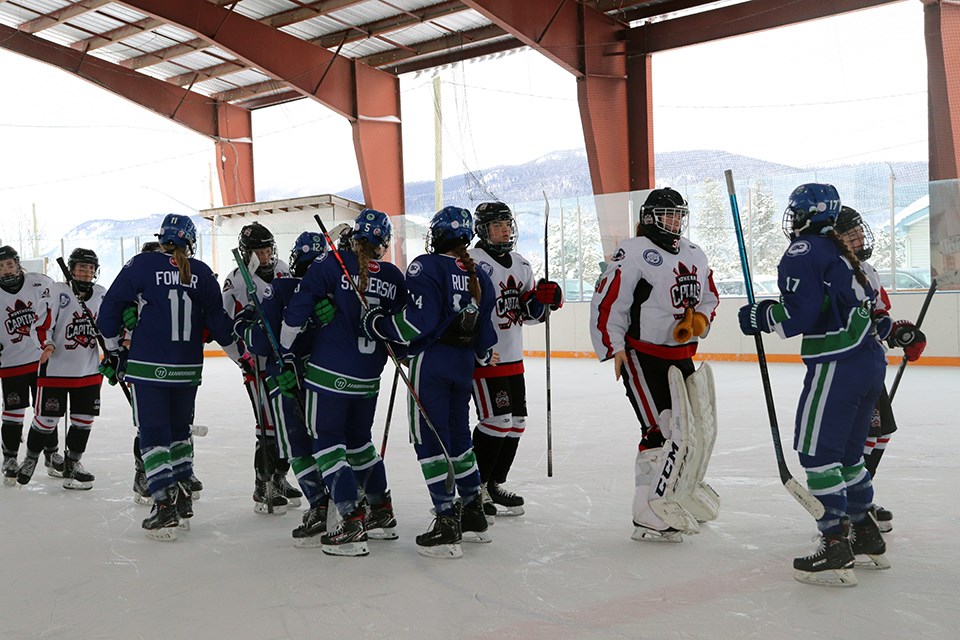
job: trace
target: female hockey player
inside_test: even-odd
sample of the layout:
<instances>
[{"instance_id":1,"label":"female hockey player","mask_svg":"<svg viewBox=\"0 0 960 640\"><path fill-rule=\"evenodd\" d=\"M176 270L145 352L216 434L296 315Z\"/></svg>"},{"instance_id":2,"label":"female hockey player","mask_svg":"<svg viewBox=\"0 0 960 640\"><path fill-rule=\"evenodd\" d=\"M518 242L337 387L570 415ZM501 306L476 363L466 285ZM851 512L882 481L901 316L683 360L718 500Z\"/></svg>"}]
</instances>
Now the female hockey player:
<instances>
[{"instance_id":1,"label":"female hockey player","mask_svg":"<svg viewBox=\"0 0 960 640\"><path fill-rule=\"evenodd\" d=\"M55 477L62 476L62 459L57 452L57 430L43 431L31 428L27 437L27 455L18 467L17 458L21 441L26 408L37 393L37 378L41 346L48 343L49 319L53 281L45 275L23 272L17 251L8 245L0 247L0 309L5 309L3 324L7 331L0 332L0 380L3 397L2 425L0 429L3 456L2 471L5 485L26 484L31 478L41 451L44 452L48 474Z\"/></svg>"},{"instance_id":2,"label":"female hockey player","mask_svg":"<svg viewBox=\"0 0 960 640\"><path fill-rule=\"evenodd\" d=\"M206 264L190 257L197 240L195 225L187 216L169 214L163 220L158 238L161 252L138 254L125 264L104 297L98 322L108 350L100 370L108 380L124 379L131 384L134 424L139 428L141 449L150 490L154 500L152 514L141 523L148 537L161 540L174 540L179 519L192 518L193 510L189 484L192 468L190 425L193 419L197 388L201 381L204 329L219 343L233 360L240 360L240 347L234 339L231 322L224 310L215 276ZM133 333L128 354L120 343L124 309L139 299L141 303L137 328Z\"/></svg>"},{"instance_id":3,"label":"female hockey player","mask_svg":"<svg viewBox=\"0 0 960 640\"><path fill-rule=\"evenodd\" d=\"M706 254L683 236L689 207L681 194L670 188L651 190L641 208L635 236L620 243L601 277L591 303L591 340L601 362L613 358L616 379L621 381L642 428L635 469L636 474L633 519L635 540L682 542L682 532L698 532L696 514L690 514L677 497L662 494L661 482L678 487L681 464L673 464L676 447L686 447L688 436L676 428L665 434L671 422L660 415L672 407L669 369L676 366L685 380L695 373L693 360L700 339L707 335L719 301ZM715 510L700 519L716 518ZM709 456L698 471L701 478ZM670 511L658 507L663 503Z\"/></svg>"},{"instance_id":4,"label":"female hockey player","mask_svg":"<svg viewBox=\"0 0 960 640\"><path fill-rule=\"evenodd\" d=\"M519 440L524 432L527 413L523 362L522 325L543 322L546 304L554 311L563 305L562 290L556 282L543 280L535 284L532 269L528 261L514 250L518 237L518 231L513 212L503 202L488 202L479 204L475 212L475 225L478 244L468 253L491 279L496 297L492 318L497 337L496 349L501 360L497 366L479 366L474 370L473 396L479 420L473 432L473 446L481 479L484 508L489 522L499 506L503 515L521 515L524 511L523 497L503 488L517 451Z\"/></svg>"},{"instance_id":5,"label":"female hockey player","mask_svg":"<svg viewBox=\"0 0 960 640\"><path fill-rule=\"evenodd\" d=\"M872 505L873 490L869 474L864 467L863 451L873 411L883 386L886 359L876 337L878 323L872 313L877 296L857 258L833 230L842 205L838 191L830 184L811 183L798 186L790 195L782 224L790 243L778 266L779 301L767 299L743 306L739 311L740 328L745 335L774 331L783 338L802 334L801 355L807 369L797 411L794 444L806 473L808 486L826 510L816 523L822 537L817 553L794 559L795 578L803 583L849 586L857 584L853 570L855 554L869 554L878 568L890 567L884 558L885 544L875 521L867 513Z\"/></svg>"},{"instance_id":6,"label":"female hockey player","mask_svg":"<svg viewBox=\"0 0 960 640\"><path fill-rule=\"evenodd\" d=\"M411 398L411 430L415 448L437 516L430 529L416 538L418 552L427 556L449 558L461 557L462 534L469 531L478 542L489 542L481 495L480 477L472 447L469 420L469 405L475 364L494 364L500 359L493 349L497 337L491 321L495 295L490 278L479 269L466 249L474 235L472 216L466 209L449 206L436 213L430 223L426 254L411 261L406 274L406 307L396 314L387 307L372 306L362 318L363 332L372 340L385 340L409 347L409 368L413 389L436 431L431 429ZM444 449L453 463L460 502L445 486L447 470Z\"/></svg>"},{"instance_id":7,"label":"female hockey player","mask_svg":"<svg viewBox=\"0 0 960 640\"><path fill-rule=\"evenodd\" d=\"M883 318L888 317L891 306L889 296L881 284L879 275L876 270L868 261L873 253L873 235L871 229L856 210L847 206L842 206L836 224L836 231L858 259L871 285L878 294L874 315L879 317L878 336L882 341L886 336L888 347L904 346L905 357L910 361L918 360L926 344L925 336L913 323L903 320L889 322ZM892 434L897 428L887 390L884 385L873 413L870 430L864 449L865 467L873 479L876 475L877 467ZM871 514L875 517L882 532L892 531L892 513L876 504ZM907 334L910 342L902 346L892 339L897 334L904 336L903 327L913 334ZM879 335L885 331L887 336ZM894 331L894 327L901 331Z\"/></svg>"},{"instance_id":8,"label":"female hockey player","mask_svg":"<svg viewBox=\"0 0 960 640\"><path fill-rule=\"evenodd\" d=\"M386 213L365 208L356 218L350 238L350 250L342 253L331 248L310 266L284 312L280 341L283 350L290 350L302 327L312 318L324 319L334 310L333 319L315 333L303 377L308 407L307 421L316 440L317 456L325 484L341 518L338 528L320 535L322 551L329 555L358 556L368 554L367 538L396 539L394 515L383 462L371 440L371 430L375 413L381 373L388 357L385 346L361 334L359 328L363 305L345 273L345 268L368 304L395 313L403 304L403 275L397 267L381 259L391 243L392 225ZM288 393L295 387L297 375L297 355L286 353L283 373L277 383ZM361 502L360 493L369 501L370 513Z\"/></svg>"},{"instance_id":9,"label":"female hockey player","mask_svg":"<svg viewBox=\"0 0 960 640\"><path fill-rule=\"evenodd\" d=\"M289 461L279 456L275 428L275 418L269 405L261 403L260 399L268 397L264 385L267 358L259 357L252 367L243 366L243 382L253 409L257 434L254 456L255 488L253 495L254 511L261 514L284 514L287 506L300 507L301 492L290 485L286 478L290 465ZM238 247L246 266L255 263L256 267L250 274L261 300L275 279L290 276L290 267L278 258L274 236L268 228L257 221L242 227L238 239ZM222 294L224 308L231 319L250 302L245 285L237 267L225 277Z\"/></svg>"},{"instance_id":10,"label":"female hockey player","mask_svg":"<svg viewBox=\"0 0 960 640\"><path fill-rule=\"evenodd\" d=\"M98 373L99 355L96 319L105 291L102 286L95 284L100 266L96 253L90 249L76 248L70 254L67 264L73 283L54 283L51 290L52 296L49 336L41 354L35 415L28 440L28 459L38 459L31 450L32 434L46 434L56 431L60 418L65 415L69 398L69 425L65 439L65 456L62 486L67 489L91 489L95 476L84 469L80 460L85 451L95 417L99 415L102 376ZM27 481L33 469L27 469L20 475Z\"/></svg>"},{"instance_id":11,"label":"female hockey player","mask_svg":"<svg viewBox=\"0 0 960 640\"><path fill-rule=\"evenodd\" d=\"M266 330L267 326L275 339L280 336L283 313L311 263L323 254L325 243L322 235L316 232L303 232L297 238L290 255L291 277L279 278L265 292L261 301L262 319L252 304L245 307L235 316L235 332L243 339L250 353L266 361L267 385L272 412L275 417L281 457L289 461L302 491L309 504L301 525L292 531L295 546L303 548L317 546L326 527L329 496L317 465L314 442L303 413L305 405L302 387L297 382L281 391L275 380L281 369ZM309 356L314 337L314 325L328 323L335 311L328 298L322 298L314 315L287 351L302 359Z\"/></svg>"}]
</instances>

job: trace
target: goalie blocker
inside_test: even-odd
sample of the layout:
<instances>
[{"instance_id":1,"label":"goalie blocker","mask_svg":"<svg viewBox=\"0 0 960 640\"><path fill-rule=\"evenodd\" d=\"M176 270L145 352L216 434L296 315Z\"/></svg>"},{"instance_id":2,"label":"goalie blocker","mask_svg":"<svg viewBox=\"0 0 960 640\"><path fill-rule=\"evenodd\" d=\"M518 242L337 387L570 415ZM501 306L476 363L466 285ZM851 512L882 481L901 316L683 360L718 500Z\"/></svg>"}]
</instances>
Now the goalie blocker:
<instances>
[{"instance_id":1,"label":"goalie blocker","mask_svg":"<svg viewBox=\"0 0 960 640\"><path fill-rule=\"evenodd\" d=\"M704 480L717 434L714 381L711 367L705 363L685 381L679 369L670 367L668 374L671 397L671 409L660 413L659 426L666 440L663 447L639 451L636 460L636 481L633 514L635 529L633 539L673 542L681 542L683 533L694 534L699 532L699 523L715 520L719 513L720 497Z\"/></svg>"}]
</instances>

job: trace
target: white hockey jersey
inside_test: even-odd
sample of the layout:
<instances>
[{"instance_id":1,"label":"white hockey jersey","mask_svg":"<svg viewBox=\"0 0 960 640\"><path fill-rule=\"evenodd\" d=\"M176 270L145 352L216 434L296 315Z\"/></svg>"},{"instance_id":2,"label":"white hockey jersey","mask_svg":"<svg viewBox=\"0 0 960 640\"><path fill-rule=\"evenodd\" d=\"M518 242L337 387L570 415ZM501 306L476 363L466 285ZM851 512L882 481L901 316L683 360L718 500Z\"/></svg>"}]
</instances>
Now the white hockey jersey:
<instances>
[{"instance_id":1,"label":"white hockey jersey","mask_svg":"<svg viewBox=\"0 0 960 640\"><path fill-rule=\"evenodd\" d=\"M93 317L93 321L89 320L72 289L67 283L55 283L52 288L51 325L48 338L53 341L55 349L48 361L40 366L38 386L59 387L76 387L97 384L102 380L98 370L99 360L96 320L106 289L99 285L94 285L91 297L85 303Z\"/></svg>"},{"instance_id":2,"label":"white hockey jersey","mask_svg":"<svg viewBox=\"0 0 960 640\"><path fill-rule=\"evenodd\" d=\"M687 308L703 313L712 324L719 299L705 252L685 238L681 238L678 254L673 254L662 249L646 237L624 239L618 246L599 282L591 304L590 330L593 347L602 362L628 346L639 352L668 360L679 360L691 357L696 353L698 340L696 336L685 343L678 343L673 336L675 327Z\"/></svg>"},{"instance_id":3,"label":"white hockey jersey","mask_svg":"<svg viewBox=\"0 0 960 640\"><path fill-rule=\"evenodd\" d=\"M250 302L245 283L238 267L234 268L226 277L223 287L223 307L232 320L240 310ZM250 273L252 280L256 286L259 299L263 299L270 285L255 273ZM274 277L289 277L291 274L289 266L283 260L278 260L274 268Z\"/></svg>"},{"instance_id":4,"label":"white hockey jersey","mask_svg":"<svg viewBox=\"0 0 960 640\"><path fill-rule=\"evenodd\" d=\"M474 377L500 377L523 373L523 363L522 324L537 324L540 320L527 317L520 299L523 294L532 290L535 285L533 272L529 262L516 252L509 253L509 266L505 266L496 260L483 248L475 247L467 251L481 269L489 276L495 289L496 300L492 316L493 325L496 331L497 342L494 348L500 355L501 361L497 366L477 368Z\"/></svg>"},{"instance_id":5,"label":"white hockey jersey","mask_svg":"<svg viewBox=\"0 0 960 640\"><path fill-rule=\"evenodd\" d=\"M0 314L3 320L3 329L0 333L0 378L16 376L36 371L42 345L48 338L47 332L50 320L51 291L54 283L47 275L36 273L24 273L24 280L20 290L13 294L0 287Z\"/></svg>"}]
</instances>

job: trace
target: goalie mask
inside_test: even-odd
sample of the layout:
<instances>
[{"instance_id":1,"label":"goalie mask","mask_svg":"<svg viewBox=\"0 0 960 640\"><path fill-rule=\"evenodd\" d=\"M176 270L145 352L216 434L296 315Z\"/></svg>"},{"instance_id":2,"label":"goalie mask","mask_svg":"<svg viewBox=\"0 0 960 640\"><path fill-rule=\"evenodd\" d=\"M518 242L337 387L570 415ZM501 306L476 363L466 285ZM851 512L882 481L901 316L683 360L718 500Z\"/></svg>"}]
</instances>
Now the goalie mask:
<instances>
[{"instance_id":1,"label":"goalie mask","mask_svg":"<svg viewBox=\"0 0 960 640\"><path fill-rule=\"evenodd\" d=\"M259 260L259 265L256 270L256 274L262 279L268 282L272 280L274 273L274 269L278 261L274 235L264 226L258 222L254 222L243 227L240 232L238 244L242 258L245 264L249 265L253 254L256 253Z\"/></svg>"},{"instance_id":2,"label":"goalie mask","mask_svg":"<svg viewBox=\"0 0 960 640\"><path fill-rule=\"evenodd\" d=\"M677 254L679 250L680 239L685 228L689 211L688 205L680 193L671 188L653 189L647 197L640 211L640 219L638 223L636 232L638 236L646 236L656 245L673 254Z\"/></svg>"}]
</instances>

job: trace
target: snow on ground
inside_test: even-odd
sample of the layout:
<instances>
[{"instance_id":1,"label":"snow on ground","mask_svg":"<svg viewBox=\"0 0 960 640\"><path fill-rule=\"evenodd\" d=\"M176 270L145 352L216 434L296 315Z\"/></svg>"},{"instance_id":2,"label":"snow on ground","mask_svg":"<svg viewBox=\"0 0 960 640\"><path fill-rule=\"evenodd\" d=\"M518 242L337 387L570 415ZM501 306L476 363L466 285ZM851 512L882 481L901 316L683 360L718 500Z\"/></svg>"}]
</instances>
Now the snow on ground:
<instances>
[{"instance_id":1,"label":"snow on ground","mask_svg":"<svg viewBox=\"0 0 960 640\"><path fill-rule=\"evenodd\" d=\"M394 413L386 459L401 534L399 541L371 541L368 558L337 558L293 547L290 532L299 523L299 510L280 516L255 515L252 508L254 432L238 370L226 358L209 359L198 401L197 423L210 426L210 435L196 441L196 470L205 485L191 528L172 544L146 540L139 525L149 511L131 500L133 428L120 391L104 388L104 416L96 423L84 464L98 478L92 492L68 492L41 471L26 488L0 487L0 531L3 548L0 590L0 639L143 639L220 638L262 640L314 638L487 638L504 639L605 638L952 638L960 621L953 597L960 580L960 550L956 542L956 463L960 440L956 414L960 372L955 368L908 367L894 404L900 426L881 464L876 484L878 502L895 512L894 530L887 538L891 571L858 571L859 587L839 589L805 585L792 580L791 558L815 550L813 521L779 484L757 365L716 362L720 431L708 479L724 500L720 518L680 545L633 542L630 511L637 426L609 365L586 360L552 359L554 477L546 477L544 359L529 359L527 378L531 418L508 486L526 497L526 516L497 519L491 545L465 545L463 560L436 560L417 555L413 538L430 524L428 495L406 434L402 396ZM790 445L794 406L804 372L801 365L770 365L783 441L793 473L801 473ZM377 445L382 437L388 393L384 392L373 435Z\"/></svg>"}]
</instances>

